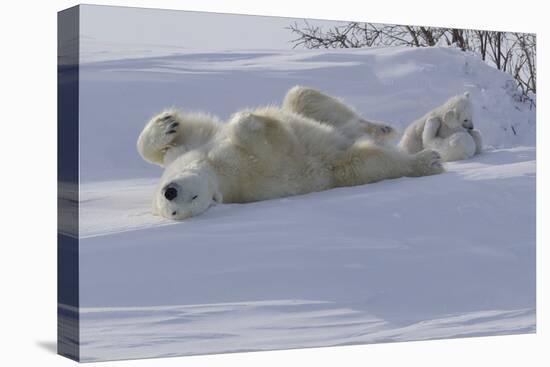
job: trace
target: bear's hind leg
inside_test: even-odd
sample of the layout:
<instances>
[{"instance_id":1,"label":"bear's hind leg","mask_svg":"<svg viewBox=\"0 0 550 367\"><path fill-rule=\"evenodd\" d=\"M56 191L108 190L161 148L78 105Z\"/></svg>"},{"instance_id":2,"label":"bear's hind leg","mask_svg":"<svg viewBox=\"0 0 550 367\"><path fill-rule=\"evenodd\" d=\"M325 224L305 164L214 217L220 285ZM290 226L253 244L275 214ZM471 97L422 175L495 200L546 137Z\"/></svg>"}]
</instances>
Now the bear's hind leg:
<instances>
[{"instance_id":1,"label":"bear's hind leg","mask_svg":"<svg viewBox=\"0 0 550 367\"><path fill-rule=\"evenodd\" d=\"M342 126L340 129L345 135L355 140L365 136L366 135L370 137L376 142L383 143L391 141L397 137L398 135L397 131L390 125L378 122L371 122L364 119L360 119L358 120L353 120Z\"/></svg>"},{"instance_id":2,"label":"bear's hind leg","mask_svg":"<svg viewBox=\"0 0 550 367\"><path fill-rule=\"evenodd\" d=\"M345 154L343 159L338 162L335 166L335 173L338 186L344 186L359 185L389 179L402 177L406 176L411 177L424 176L442 173L444 169L441 163L441 157L436 151L430 150L424 150L415 154L408 154L393 148L377 145L367 141L359 141L354 144Z\"/></svg>"},{"instance_id":3,"label":"bear's hind leg","mask_svg":"<svg viewBox=\"0 0 550 367\"><path fill-rule=\"evenodd\" d=\"M371 122L364 119L349 106L339 99L323 93L315 89L301 86L295 86L288 91L283 102L283 109L332 126L342 131L345 135L354 140L358 139L367 135L373 138L377 141L387 141L397 136L395 129L388 124Z\"/></svg>"}]
</instances>

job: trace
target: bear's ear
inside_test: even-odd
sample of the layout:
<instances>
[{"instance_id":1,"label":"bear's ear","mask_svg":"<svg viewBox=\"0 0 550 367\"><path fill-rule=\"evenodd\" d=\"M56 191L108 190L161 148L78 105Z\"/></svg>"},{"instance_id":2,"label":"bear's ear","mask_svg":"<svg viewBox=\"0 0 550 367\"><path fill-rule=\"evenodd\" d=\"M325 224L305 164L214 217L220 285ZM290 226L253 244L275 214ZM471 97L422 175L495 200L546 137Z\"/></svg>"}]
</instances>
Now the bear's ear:
<instances>
[{"instance_id":1,"label":"bear's ear","mask_svg":"<svg viewBox=\"0 0 550 367\"><path fill-rule=\"evenodd\" d=\"M446 123L450 122L454 119L455 119L456 114L456 110L454 109L450 109L445 113L444 118L443 118Z\"/></svg>"},{"instance_id":2,"label":"bear's ear","mask_svg":"<svg viewBox=\"0 0 550 367\"><path fill-rule=\"evenodd\" d=\"M470 92L466 91L468 92L465 92L463 95L465 96L463 97L470 98Z\"/></svg>"},{"instance_id":3,"label":"bear's ear","mask_svg":"<svg viewBox=\"0 0 550 367\"><path fill-rule=\"evenodd\" d=\"M218 191L216 191L213 196L213 198L214 202L218 203L222 203L223 202L223 198L222 194Z\"/></svg>"}]
</instances>

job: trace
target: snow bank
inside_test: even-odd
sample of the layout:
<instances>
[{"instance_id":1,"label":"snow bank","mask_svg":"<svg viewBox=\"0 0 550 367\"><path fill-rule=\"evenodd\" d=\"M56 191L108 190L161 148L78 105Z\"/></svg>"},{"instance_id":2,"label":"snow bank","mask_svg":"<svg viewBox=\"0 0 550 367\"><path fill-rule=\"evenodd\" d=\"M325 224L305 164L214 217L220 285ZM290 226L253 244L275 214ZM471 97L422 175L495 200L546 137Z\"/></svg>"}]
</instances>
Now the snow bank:
<instances>
[{"instance_id":1,"label":"snow bank","mask_svg":"<svg viewBox=\"0 0 550 367\"><path fill-rule=\"evenodd\" d=\"M366 117L391 123L402 131L411 122L454 95L470 91L475 102L475 124L483 133L486 147L535 146L535 109L514 99L513 82L510 76L487 65L477 57L452 48L397 48L380 49L303 51L237 51L213 52L188 51L182 54L136 59L118 59L84 64L81 68L81 182L141 177L158 177L161 170L144 162L136 153L135 142L146 121L154 114L167 107L176 106L183 109L208 111L224 118L244 107L281 103L287 90L297 84L318 88L330 94L342 97Z\"/></svg>"}]
</instances>

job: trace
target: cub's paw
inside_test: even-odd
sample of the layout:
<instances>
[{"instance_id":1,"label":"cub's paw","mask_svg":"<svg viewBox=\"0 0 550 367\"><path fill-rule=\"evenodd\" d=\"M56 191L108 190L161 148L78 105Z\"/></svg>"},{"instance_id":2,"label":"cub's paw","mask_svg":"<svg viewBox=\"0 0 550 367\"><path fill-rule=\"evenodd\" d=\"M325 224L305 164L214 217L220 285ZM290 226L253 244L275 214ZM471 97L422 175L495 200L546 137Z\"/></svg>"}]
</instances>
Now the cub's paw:
<instances>
[{"instance_id":1,"label":"cub's paw","mask_svg":"<svg viewBox=\"0 0 550 367\"><path fill-rule=\"evenodd\" d=\"M444 170L442 163L442 158L440 154L436 151L427 149L420 152L415 155L416 167L420 175L426 175L437 174L443 172Z\"/></svg>"}]
</instances>

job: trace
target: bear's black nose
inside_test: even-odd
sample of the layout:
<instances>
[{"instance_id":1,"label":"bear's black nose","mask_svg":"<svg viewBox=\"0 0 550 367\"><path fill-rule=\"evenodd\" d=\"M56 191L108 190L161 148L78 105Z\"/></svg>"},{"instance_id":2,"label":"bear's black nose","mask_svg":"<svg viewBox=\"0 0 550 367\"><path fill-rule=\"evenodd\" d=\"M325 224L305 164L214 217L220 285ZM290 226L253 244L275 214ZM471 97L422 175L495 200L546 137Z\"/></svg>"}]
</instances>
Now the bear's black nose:
<instances>
[{"instance_id":1,"label":"bear's black nose","mask_svg":"<svg viewBox=\"0 0 550 367\"><path fill-rule=\"evenodd\" d=\"M165 198L170 201L177 197L178 193L177 189L173 187L167 187L164 193Z\"/></svg>"}]
</instances>

